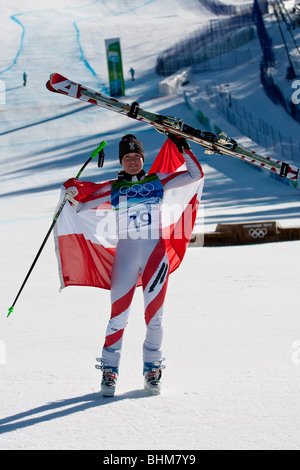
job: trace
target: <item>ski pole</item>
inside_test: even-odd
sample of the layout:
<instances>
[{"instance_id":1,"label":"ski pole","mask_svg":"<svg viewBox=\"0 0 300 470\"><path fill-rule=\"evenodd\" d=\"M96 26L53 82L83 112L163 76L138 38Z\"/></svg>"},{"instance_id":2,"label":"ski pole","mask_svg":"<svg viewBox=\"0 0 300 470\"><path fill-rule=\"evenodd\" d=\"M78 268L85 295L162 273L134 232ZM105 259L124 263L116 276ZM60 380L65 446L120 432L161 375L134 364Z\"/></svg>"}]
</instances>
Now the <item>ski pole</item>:
<instances>
[{"instance_id":1,"label":"ski pole","mask_svg":"<svg viewBox=\"0 0 300 470\"><path fill-rule=\"evenodd\" d=\"M44 239L34 260L28 272L14 301L12 305L8 310L7 318L9 317L13 311L16 303L30 275L33 270L35 265L38 260L43 249L57 221L67 201L65 196L58 209L55 214L51 225ZM78 179L90 161L99 155L98 167L103 166L104 160L104 153L103 148L107 145L107 141L102 141L98 147L94 150L89 158L82 167L77 174L75 178Z\"/></svg>"}]
</instances>

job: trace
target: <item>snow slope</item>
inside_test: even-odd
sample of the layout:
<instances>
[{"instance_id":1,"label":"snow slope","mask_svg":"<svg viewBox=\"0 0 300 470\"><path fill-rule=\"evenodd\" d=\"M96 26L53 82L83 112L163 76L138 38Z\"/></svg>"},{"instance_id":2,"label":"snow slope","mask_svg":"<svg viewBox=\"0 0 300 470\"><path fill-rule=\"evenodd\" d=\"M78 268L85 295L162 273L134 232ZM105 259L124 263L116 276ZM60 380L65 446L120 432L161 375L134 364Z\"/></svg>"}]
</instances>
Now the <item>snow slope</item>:
<instances>
[{"instance_id":1,"label":"snow slope","mask_svg":"<svg viewBox=\"0 0 300 470\"><path fill-rule=\"evenodd\" d=\"M67 288L60 294L53 240L49 240L10 318L6 314L50 225L61 183L75 174L102 138L108 141L105 166L101 171L92 164L84 171L84 178L98 181L114 177L118 168L117 148L120 137L129 131L137 134L145 144L148 169L165 139L152 129L119 116L48 92L45 83L50 73L56 71L94 88L107 91L107 78L104 54L104 38L120 36L128 101L138 100L150 110L181 116L192 125L200 126L193 113L187 108L181 95L162 97L157 94L158 77L153 73L156 57L160 51L214 17L196 0L177 0L88 1L80 0L52 0L51 5L34 0L2 1L0 7L0 39L5 45L0 57L0 78L6 87L5 102L0 104L1 213L0 388L0 449L178 449L299 449L299 330L298 299L300 242L240 247L189 249L181 268L171 276L165 312L165 352L167 367L164 374L164 393L159 397L147 397L143 391L141 352L144 332L142 293L137 291L126 333L117 396L107 400L98 396L100 374L94 368L94 360L101 352L110 306L108 292L87 288ZM299 193L234 160L204 156L202 150L193 146L207 174L204 198L204 222L207 229L221 221L264 219L280 220L287 225L297 224L299 217ZM132 65L136 71L136 81L132 82L127 72ZM22 87L22 73L28 72L28 86ZM239 81L248 81L241 70Z\"/></svg>"}]
</instances>

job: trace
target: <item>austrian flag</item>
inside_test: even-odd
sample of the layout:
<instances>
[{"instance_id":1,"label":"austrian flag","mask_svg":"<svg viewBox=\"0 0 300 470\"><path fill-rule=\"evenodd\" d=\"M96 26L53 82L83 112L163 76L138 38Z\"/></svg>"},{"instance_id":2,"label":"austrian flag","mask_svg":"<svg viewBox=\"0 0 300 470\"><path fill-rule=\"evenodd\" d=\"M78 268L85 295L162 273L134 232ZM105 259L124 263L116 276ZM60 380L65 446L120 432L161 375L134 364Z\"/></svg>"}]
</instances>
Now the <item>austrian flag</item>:
<instances>
[{"instance_id":1,"label":"austrian flag","mask_svg":"<svg viewBox=\"0 0 300 470\"><path fill-rule=\"evenodd\" d=\"M61 200L63 200L66 189L74 188L75 192L74 204L67 202L58 220L54 230L55 244L60 276L61 288L73 285L78 286L89 286L110 289L112 268L116 247L119 239L124 237L165 239L170 269L170 273L177 269L185 254L194 226L203 188L204 176L201 166L191 150L185 150L183 155L178 151L176 145L168 138L149 172L141 181L125 182L117 179L103 183L83 182L73 179L68 180L62 188Z\"/></svg>"}]
</instances>

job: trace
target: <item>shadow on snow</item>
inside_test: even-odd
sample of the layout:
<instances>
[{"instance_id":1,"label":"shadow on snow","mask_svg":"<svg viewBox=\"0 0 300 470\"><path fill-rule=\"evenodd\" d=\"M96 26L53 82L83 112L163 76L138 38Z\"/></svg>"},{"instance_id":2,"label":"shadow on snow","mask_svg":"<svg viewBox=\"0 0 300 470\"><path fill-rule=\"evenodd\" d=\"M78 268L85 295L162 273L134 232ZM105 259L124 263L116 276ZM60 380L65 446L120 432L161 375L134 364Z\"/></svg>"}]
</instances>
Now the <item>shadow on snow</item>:
<instances>
[{"instance_id":1,"label":"shadow on snow","mask_svg":"<svg viewBox=\"0 0 300 470\"><path fill-rule=\"evenodd\" d=\"M0 420L0 434L2 434L30 427L42 423L67 416L93 408L108 405L115 402L128 399L136 399L150 397L144 390L135 390L111 398L103 397L98 393L93 393L77 397L65 399L60 401L53 402L4 418Z\"/></svg>"}]
</instances>

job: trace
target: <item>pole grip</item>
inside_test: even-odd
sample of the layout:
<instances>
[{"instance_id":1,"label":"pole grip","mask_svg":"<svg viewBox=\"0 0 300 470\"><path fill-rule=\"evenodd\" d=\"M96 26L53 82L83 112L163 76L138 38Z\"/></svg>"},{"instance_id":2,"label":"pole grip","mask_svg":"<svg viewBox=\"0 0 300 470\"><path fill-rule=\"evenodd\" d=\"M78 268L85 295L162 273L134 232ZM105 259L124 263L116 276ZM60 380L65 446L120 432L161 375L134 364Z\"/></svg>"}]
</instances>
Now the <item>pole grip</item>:
<instances>
[{"instance_id":1,"label":"pole grip","mask_svg":"<svg viewBox=\"0 0 300 470\"><path fill-rule=\"evenodd\" d=\"M97 148L92 152L91 157L93 160L96 157L107 144L107 143L104 139Z\"/></svg>"}]
</instances>

